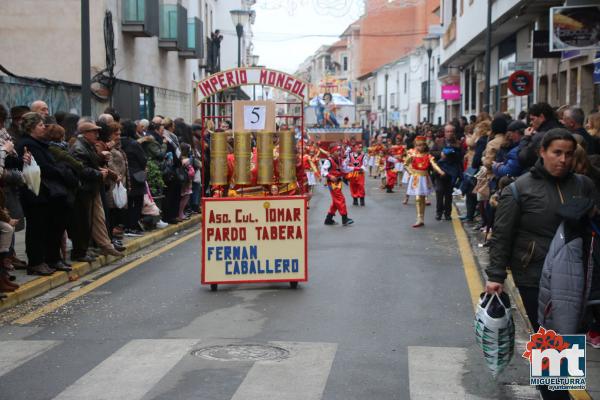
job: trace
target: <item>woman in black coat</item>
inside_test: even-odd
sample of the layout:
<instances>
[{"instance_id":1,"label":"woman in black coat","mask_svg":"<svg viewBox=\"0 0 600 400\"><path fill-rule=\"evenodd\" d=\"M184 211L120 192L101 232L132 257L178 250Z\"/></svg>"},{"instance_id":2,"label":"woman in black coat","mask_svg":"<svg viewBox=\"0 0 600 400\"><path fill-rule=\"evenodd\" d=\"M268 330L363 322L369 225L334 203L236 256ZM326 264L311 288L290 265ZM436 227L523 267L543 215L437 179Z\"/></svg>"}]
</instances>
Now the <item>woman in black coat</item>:
<instances>
[{"instance_id":1,"label":"woman in black coat","mask_svg":"<svg viewBox=\"0 0 600 400\"><path fill-rule=\"evenodd\" d=\"M77 187L78 181L75 175L70 171L64 168L58 163L50 152L46 140L46 129L43 121L39 114L31 112L24 115L22 125L24 133L17 144L17 153L24 158L34 157L41 171L41 182L38 195L26 187L21 188L22 201L26 219L26 251L29 263L27 269L27 274L50 275L56 270L71 270L60 259L60 250L66 220L68 216L68 209L65 205L68 199L68 188Z\"/></svg>"},{"instance_id":2,"label":"woman in black coat","mask_svg":"<svg viewBox=\"0 0 600 400\"><path fill-rule=\"evenodd\" d=\"M146 192L146 170L147 158L143 148L137 141L137 137L136 126L134 122L129 120L124 120L122 123L121 147L127 157L129 175L130 189L128 193L128 221L126 229L136 234L139 229L138 221L141 219L144 195Z\"/></svg>"}]
</instances>

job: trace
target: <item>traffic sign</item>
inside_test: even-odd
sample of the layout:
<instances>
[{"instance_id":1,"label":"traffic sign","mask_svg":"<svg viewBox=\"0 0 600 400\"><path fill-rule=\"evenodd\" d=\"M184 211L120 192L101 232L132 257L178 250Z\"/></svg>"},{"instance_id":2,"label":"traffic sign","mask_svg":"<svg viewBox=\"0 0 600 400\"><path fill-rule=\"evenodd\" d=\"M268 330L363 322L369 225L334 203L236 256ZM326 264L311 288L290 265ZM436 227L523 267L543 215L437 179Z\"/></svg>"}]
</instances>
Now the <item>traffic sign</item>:
<instances>
[{"instance_id":1,"label":"traffic sign","mask_svg":"<svg viewBox=\"0 0 600 400\"><path fill-rule=\"evenodd\" d=\"M513 95L517 96L525 96L530 94L533 88L533 76L528 72L522 70L518 70L511 74L509 78L508 84L508 88Z\"/></svg>"},{"instance_id":2,"label":"traffic sign","mask_svg":"<svg viewBox=\"0 0 600 400\"><path fill-rule=\"evenodd\" d=\"M508 69L512 71L519 70L530 71L534 71L534 63L535 62L532 61L528 62L509 62L508 65Z\"/></svg>"}]
</instances>

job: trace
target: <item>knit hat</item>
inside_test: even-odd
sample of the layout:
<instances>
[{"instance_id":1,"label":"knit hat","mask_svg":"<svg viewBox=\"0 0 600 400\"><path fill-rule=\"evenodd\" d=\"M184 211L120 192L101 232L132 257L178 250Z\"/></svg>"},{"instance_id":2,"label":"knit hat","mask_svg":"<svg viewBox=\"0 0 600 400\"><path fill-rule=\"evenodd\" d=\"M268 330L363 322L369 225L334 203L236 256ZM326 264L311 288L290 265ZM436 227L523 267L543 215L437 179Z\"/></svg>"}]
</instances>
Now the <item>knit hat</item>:
<instances>
[{"instance_id":1,"label":"knit hat","mask_svg":"<svg viewBox=\"0 0 600 400\"><path fill-rule=\"evenodd\" d=\"M511 121L507 128L507 131L518 131L522 133L524 132L527 127L527 125L521 121L519 120L513 120L515 121Z\"/></svg>"},{"instance_id":2,"label":"knit hat","mask_svg":"<svg viewBox=\"0 0 600 400\"><path fill-rule=\"evenodd\" d=\"M505 117L496 117L492 122L491 126L491 130L493 134L505 134L507 131L508 124Z\"/></svg>"}]
</instances>

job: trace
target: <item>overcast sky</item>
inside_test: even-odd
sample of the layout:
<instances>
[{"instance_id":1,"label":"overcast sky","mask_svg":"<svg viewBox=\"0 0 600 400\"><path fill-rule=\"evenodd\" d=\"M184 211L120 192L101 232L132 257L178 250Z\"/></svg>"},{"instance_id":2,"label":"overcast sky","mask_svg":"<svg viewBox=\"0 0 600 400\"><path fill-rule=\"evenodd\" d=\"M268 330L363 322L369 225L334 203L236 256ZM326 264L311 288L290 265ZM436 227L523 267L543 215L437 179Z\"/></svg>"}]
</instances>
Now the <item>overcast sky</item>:
<instances>
[{"instance_id":1,"label":"overcast sky","mask_svg":"<svg viewBox=\"0 0 600 400\"><path fill-rule=\"evenodd\" d=\"M314 53L321 45L334 43L351 22L357 19L361 14L362 10L361 1L357 0L259 0L253 8L256 12L256 19L253 27L254 37L254 54L259 55L259 64L271 68L291 73L310 55ZM317 37L305 37L313 34Z\"/></svg>"}]
</instances>

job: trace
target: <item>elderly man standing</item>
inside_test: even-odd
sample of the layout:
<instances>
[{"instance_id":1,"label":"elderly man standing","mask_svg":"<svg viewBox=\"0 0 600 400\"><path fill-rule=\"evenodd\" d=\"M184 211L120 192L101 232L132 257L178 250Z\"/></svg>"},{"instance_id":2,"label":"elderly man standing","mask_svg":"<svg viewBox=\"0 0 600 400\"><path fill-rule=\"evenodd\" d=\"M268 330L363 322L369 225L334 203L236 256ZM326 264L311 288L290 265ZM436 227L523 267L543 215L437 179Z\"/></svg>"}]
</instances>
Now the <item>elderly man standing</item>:
<instances>
[{"instance_id":1,"label":"elderly man standing","mask_svg":"<svg viewBox=\"0 0 600 400\"><path fill-rule=\"evenodd\" d=\"M39 114L44 118L48 117L50 115L48 106L44 101L40 100L37 100L32 103L30 110Z\"/></svg>"},{"instance_id":2,"label":"elderly man standing","mask_svg":"<svg viewBox=\"0 0 600 400\"><path fill-rule=\"evenodd\" d=\"M584 140L586 148L587 155L595 154L598 152L593 138L587 131L584 127L585 120L585 116L584 112L581 108L575 107L570 107L564 111L562 121L565 127L573 134L581 136Z\"/></svg>"},{"instance_id":3,"label":"elderly man standing","mask_svg":"<svg viewBox=\"0 0 600 400\"><path fill-rule=\"evenodd\" d=\"M445 220L451 220L452 200L453 189L457 180L462 173L462 165L463 155L460 143L456 138L456 127L449 123L444 126L444 145L436 144L431 152L434 156L439 166L445 175L440 175L435 177L436 203L436 220L441 220L443 215Z\"/></svg>"},{"instance_id":4,"label":"elderly man standing","mask_svg":"<svg viewBox=\"0 0 600 400\"><path fill-rule=\"evenodd\" d=\"M96 213L104 210L98 208L100 188L108 174L108 170L100 167L100 157L97 152L95 146L101 128L93 123L89 122L81 122L78 128L80 133L71 149L72 155L82 163L84 167L80 177L81 185L77 195L72 220L69 226L69 236L72 240L73 244L71 259L75 261L91 262L94 258L86 254L92 235L92 226ZM106 239L97 243L103 254L118 256L123 255L115 249L107 235L100 235ZM107 229L101 226L99 228Z\"/></svg>"}]
</instances>

